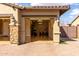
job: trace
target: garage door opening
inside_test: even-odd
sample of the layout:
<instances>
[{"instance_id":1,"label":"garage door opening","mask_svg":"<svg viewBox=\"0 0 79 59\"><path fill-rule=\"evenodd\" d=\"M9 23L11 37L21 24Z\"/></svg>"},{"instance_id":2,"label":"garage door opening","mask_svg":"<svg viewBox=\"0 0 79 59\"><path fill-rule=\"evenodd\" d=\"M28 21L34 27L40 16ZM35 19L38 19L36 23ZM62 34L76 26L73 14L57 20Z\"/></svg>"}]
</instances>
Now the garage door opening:
<instances>
[{"instance_id":1,"label":"garage door opening","mask_svg":"<svg viewBox=\"0 0 79 59\"><path fill-rule=\"evenodd\" d=\"M7 43L10 41L9 36L10 32L9 31L9 27L10 19L8 18L3 17L5 18L0 18L0 43L3 43L4 45L4 42Z\"/></svg>"},{"instance_id":2,"label":"garage door opening","mask_svg":"<svg viewBox=\"0 0 79 59\"><path fill-rule=\"evenodd\" d=\"M44 41L42 40L48 40L49 36L49 28L48 30L49 25L49 21L48 20L44 20L41 22L36 21L38 20L32 20L31 23L31 33L32 41L36 41L40 40Z\"/></svg>"}]
</instances>

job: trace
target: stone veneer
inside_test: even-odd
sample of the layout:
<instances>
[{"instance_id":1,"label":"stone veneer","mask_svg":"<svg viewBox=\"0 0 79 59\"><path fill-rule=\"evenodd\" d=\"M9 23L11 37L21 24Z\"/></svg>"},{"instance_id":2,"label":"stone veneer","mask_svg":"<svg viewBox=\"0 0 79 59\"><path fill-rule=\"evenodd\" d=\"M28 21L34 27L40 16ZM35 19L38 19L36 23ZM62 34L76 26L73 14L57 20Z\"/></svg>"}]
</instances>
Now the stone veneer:
<instances>
[{"instance_id":1,"label":"stone veneer","mask_svg":"<svg viewBox=\"0 0 79 59\"><path fill-rule=\"evenodd\" d=\"M19 44L18 37L19 39L18 34L19 36L18 31L18 26L10 25L10 42L14 44Z\"/></svg>"},{"instance_id":2,"label":"stone veneer","mask_svg":"<svg viewBox=\"0 0 79 59\"><path fill-rule=\"evenodd\" d=\"M10 42L13 44L19 44L19 25L17 21L11 17L9 27L10 25Z\"/></svg>"}]
</instances>

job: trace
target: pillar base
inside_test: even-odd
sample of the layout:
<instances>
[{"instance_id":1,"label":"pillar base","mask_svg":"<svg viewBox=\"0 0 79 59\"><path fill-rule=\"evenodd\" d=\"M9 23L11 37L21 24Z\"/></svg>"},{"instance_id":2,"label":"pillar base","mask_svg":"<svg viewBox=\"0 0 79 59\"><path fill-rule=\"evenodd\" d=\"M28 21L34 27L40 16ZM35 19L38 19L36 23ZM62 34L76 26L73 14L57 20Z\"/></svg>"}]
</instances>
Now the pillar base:
<instances>
[{"instance_id":1,"label":"pillar base","mask_svg":"<svg viewBox=\"0 0 79 59\"><path fill-rule=\"evenodd\" d=\"M26 41L24 42L28 43L31 42L31 37L30 36L26 36Z\"/></svg>"},{"instance_id":2,"label":"pillar base","mask_svg":"<svg viewBox=\"0 0 79 59\"><path fill-rule=\"evenodd\" d=\"M55 46L60 44L58 43L60 42L53 42L53 46L54 44Z\"/></svg>"},{"instance_id":3,"label":"pillar base","mask_svg":"<svg viewBox=\"0 0 79 59\"><path fill-rule=\"evenodd\" d=\"M11 46L18 46L20 44L11 44Z\"/></svg>"},{"instance_id":4,"label":"pillar base","mask_svg":"<svg viewBox=\"0 0 79 59\"><path fill-rule=\"evenodd\" d=\"M60 41L60 33L54 33L53 36L53 42L55 43L59 43Z\"/></svg>"},{"instance_id":5,"label":"pillar base","mask_svg":"<svg viewBox=\"0 0 79 59\"><path fill-rule=\"evenodd\" d=\"M19 42L17 41L15 41L11 39L10 42L11 44L15 45L19 45Z\"/></svg>"}]
</instances>

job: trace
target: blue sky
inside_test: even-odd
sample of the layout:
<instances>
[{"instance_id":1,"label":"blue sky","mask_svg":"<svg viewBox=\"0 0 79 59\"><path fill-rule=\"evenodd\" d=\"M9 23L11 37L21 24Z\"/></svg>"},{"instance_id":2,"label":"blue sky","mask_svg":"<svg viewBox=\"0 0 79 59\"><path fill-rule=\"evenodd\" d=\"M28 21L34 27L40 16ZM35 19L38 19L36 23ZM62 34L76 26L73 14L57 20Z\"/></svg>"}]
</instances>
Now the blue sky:
<instances>
[{"instance_id":1,"label":"blue sky","mask_svg":"<svg viewBox=\"0 0 79 59\"><path fill-rule=\"evenodd\" d=\"M79 14L79 3L71 3L70 5L70 9L61 16L60 19L61 23L68 24L72 22ZM27 6L31 6L31 3L19 3L22 5Z\"/></svg>"},{"instance_id":2,"label":"blue sky","mask_svg":"<svg viewBox=\"0 0 79 59\"><path fill-rule=\"evenodd\" d=\"M79 16L79 3L72 3L74 4L70 4L70 9L60 17L61 22L65 24L69 24L70 23L78 16Z\"/></svg>"}]
</instances>

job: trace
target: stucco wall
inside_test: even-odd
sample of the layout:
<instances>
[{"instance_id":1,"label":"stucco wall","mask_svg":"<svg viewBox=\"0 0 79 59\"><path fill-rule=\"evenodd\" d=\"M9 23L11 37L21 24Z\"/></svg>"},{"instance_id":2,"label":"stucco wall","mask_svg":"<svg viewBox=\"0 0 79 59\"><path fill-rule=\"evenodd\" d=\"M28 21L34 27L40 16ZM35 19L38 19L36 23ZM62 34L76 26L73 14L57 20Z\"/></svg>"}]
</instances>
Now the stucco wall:
<instances>
[{"instance_id":1,"label":"stucco wall","mask_svg":"<svg viewBox=\"0 0 79 59\"><path fill-rule=\"evenodd\" d=\"M18 9L14 8L11 7L3 4L0 4L0 14L13 14L13 15L17 21L18 19L17 18L18 14L16 13L18 13Z\"/></svg>"},{"instance_id":2,"label":"stucco wall","mask_svg":"<svg viewBox=\"0 0 79 59\"><path fill-rule=\"evenodd\" d=\"M79 17L70 25L75 26L79 25Z\"/></svg>"},{"instance_id":3,"label":"stucco wall","mask_svg":"<svg viewBox=\"0 0 79 59\"><path fill-rule=\"evenodd\" d=\"M22 10L21 13L23 15L59 15L59 10L52 10L54 9L48 10L43 10L37 9L39 10L33 9L35 10L30 9L32 10L28 9L30 10Z\"/></svg>"}]
</instances>

